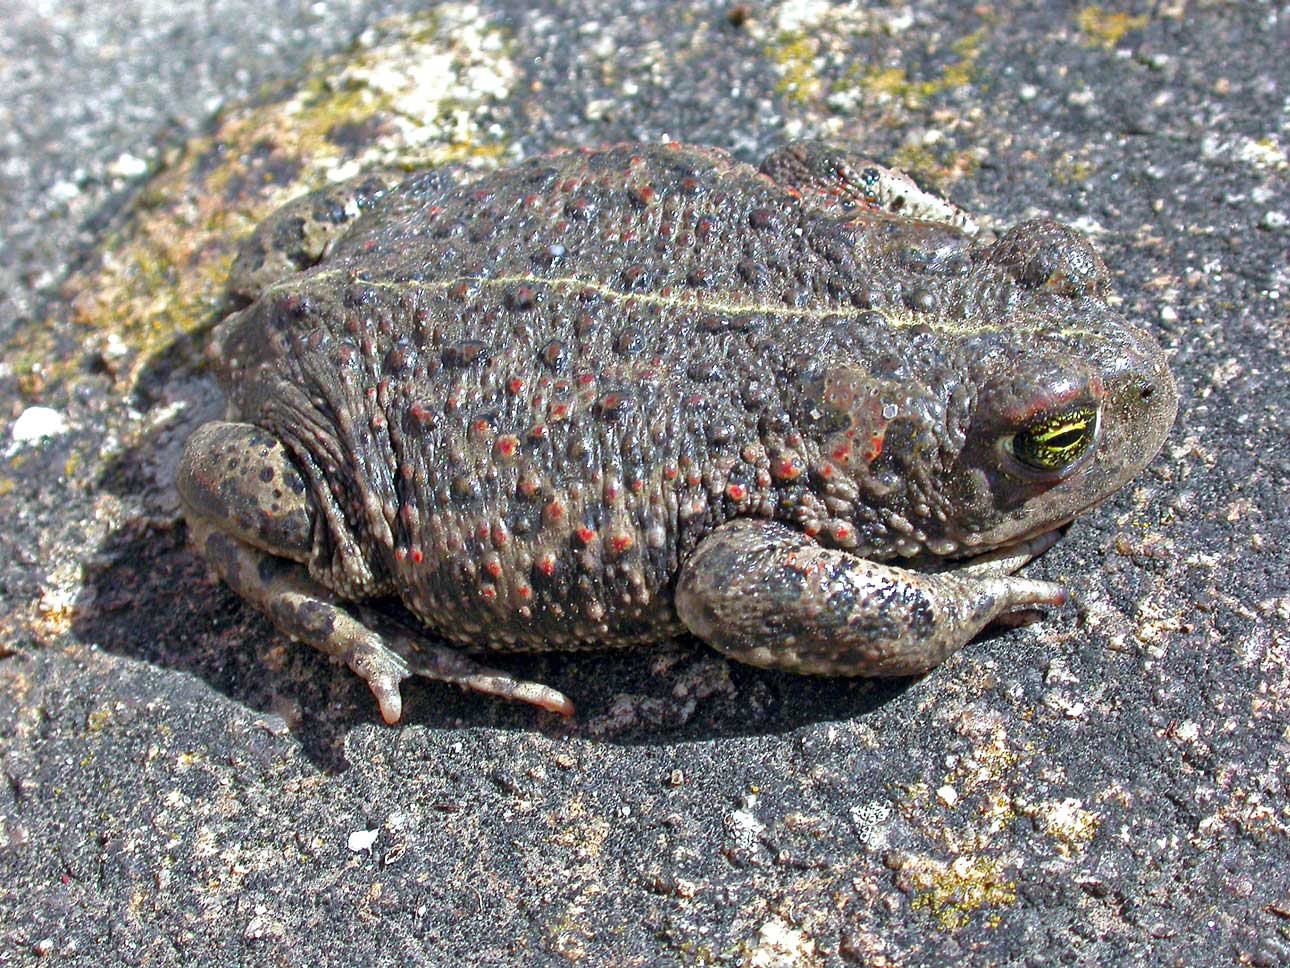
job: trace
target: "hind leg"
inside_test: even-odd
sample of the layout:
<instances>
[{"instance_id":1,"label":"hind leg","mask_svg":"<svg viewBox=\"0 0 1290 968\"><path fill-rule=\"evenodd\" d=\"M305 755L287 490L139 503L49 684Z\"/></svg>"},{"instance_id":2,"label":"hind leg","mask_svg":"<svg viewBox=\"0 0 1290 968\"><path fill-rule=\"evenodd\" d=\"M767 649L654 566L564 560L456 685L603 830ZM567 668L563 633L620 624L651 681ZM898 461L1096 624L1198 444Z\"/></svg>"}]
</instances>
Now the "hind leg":
<instances>
[{"instance_id":1,"label":"hind leg","mask_svg":"<svg viewBox=\"0 0 1290 968\"><path fill-rule=\"evenodd\" d=\"M254 301L271 285L292 274L316 265L362 214L378 203L391 204L397 209L407 196L407 205L421 205L436 194L448 191L455 183L457 169L449 167L423 171L410 177L406 172L387 169L374 170L292 199L273 212L241 243L229 275L228 290L236 299L246 302Z\"/></svg>"},{"instance_id":2,"label":"hind leg","mask_svg":"<svg viewBox=\"0 0 1290 968\"><path fill-rule=\"evenodd\" d=\"M337 237L365 210L405 176L397 171L379 170L362 175L292 199L273 212L241 243L229 275L228 290L237 298L246 302L253 301L269 286L287 276L316 264L324 255L329 244Z\"/></svg>"},{"instance_id":3,"label":"hind leg","mask_svg":"<svg viewBox=\"0 0 1290 968\"><path fill-rule=\"evenodd\" d=\"M574 705L558 691L485 667L451 648L433 645L405 633L383 631L353 616L307 568L313 552L316 518L305 483L282 444L266 431L252 425L216 422L200 426L187 443L176 475L181 502L194 544L224 581L241 597L267 615L282 632L342 662L370 686L387 724L399 721L402 709L400 682L413 675L449 682L483 693L524 702L564 715L572 715Z\"/></svg>"}]
</instances>

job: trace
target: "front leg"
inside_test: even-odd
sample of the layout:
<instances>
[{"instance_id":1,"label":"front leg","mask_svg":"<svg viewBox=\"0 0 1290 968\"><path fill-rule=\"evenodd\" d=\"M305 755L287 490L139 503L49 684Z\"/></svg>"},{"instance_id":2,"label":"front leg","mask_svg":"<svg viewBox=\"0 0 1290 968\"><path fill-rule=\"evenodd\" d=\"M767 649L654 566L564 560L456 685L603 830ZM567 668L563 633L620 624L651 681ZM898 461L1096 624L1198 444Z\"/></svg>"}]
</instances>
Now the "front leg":
<instances>
[{"instance_id":1,"label":"front leg","mask_svg":"<svg viewBox=\"0 0 1290 968\"><path fill-rule=\"evenodd\" d=\"M763 161L760 170L782 187L798 192L805 204L830 214L856 218L877 218L877 226L883 229L882 220L893 218L925 223L921 230L930 234L934 225L950 228L967 237L975 236L979 230L973 217L947 199L921 188L904 172L887 167L847 149L824 142L804 140L787 144L775 150Z\"/></svg>"},{"instance_id":2,"label":"front leg","mask_svg":"<svg viewBox=\"0 0 1290 968\"><path fill-rule=\"evenodd\" d=\"M918 675L934 667L967 642L992 620L1016 606L1064 604L1067 594L1061 585L982 570L967 574L951 571L929 574L863 559L841 550L824 548L807 536L777 522L739 518L717 529L703 540L682 568L675 599L678 613L690 631L720 651L743 662L801 673L868 676Z\"/></svg>"}]
</instances>

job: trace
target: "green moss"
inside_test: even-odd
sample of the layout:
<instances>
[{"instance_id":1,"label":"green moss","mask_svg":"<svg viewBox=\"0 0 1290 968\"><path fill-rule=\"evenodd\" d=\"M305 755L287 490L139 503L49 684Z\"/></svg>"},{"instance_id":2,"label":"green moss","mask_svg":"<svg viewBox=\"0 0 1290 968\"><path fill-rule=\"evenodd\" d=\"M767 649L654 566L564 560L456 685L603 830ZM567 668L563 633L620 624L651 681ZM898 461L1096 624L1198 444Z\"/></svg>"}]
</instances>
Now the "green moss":
<instances>
[{"instance_id":1,"label":"green moss","mask_svg":"<svg viewBox=\"0 0 1290 968\"><path fill-rule=\"evenodd\" d=\"M973 150L954 150L944 155L936 153L930 146L917 144L906 144L897 149L889 158L892 166L911 174L922 187L942 192L951 184L975 172L980 167L980 160Z\"/></svg>"},{"instance_id":2,"label":"green moss","mask_svg":"<svg viewBox=\"0 0 1290 968\"><path fill-rule=\"evenodd\" d=\"M1085 183L1092 177L1096 170L1095 165L1086 159L1079 159L1068 156L1064 156L1056 160L1051 169L1054 180L1064 185L1080 185Z\"/></svg>"},{"instance_id":3,"label":"green moss","mask_svg":"<svg viewBox=\"0 0 1290 968\"><path fill-rule=\"evenodd\" d=\"M112 711L107 708L100 708L91 712L87 718L86 727L88 732L97 733L102 731L110 721L112 717Z\"/></svg>"},{"instance_id":4,"label":"green moss","mask_svg":"<svg viewBox=\"0 0 1290 968\"><path fill-rule=\"evenodd\" d=\"M420 46L436 43L442 37L442 18L433 10L424 10L410 15L408 28L406 34L409 43Z\"/></svg>"},{"instance_id":5,"label":"green moss","mask_svg":"<svg viewBox=\"0 0 1290 968\"><path fill-rule=\"evenodd\" d=\"M904 67L873 68L866 71L862 68L856 67L854 76L867 93L887 96L903 100L910 91L912 86Z\"/></svg>"},{"instance_id":6,"label":"green moss","mask_svg":"<svg viewBox=\"0 0 1290 968\"><path fill-rule=\"evenodd\" d=\"M689 966L707 966L717 963L717 955L709 946L689 941L684 941L674 946L674 950L679 957L678 964Z\"/></svg>"}]
</instances>

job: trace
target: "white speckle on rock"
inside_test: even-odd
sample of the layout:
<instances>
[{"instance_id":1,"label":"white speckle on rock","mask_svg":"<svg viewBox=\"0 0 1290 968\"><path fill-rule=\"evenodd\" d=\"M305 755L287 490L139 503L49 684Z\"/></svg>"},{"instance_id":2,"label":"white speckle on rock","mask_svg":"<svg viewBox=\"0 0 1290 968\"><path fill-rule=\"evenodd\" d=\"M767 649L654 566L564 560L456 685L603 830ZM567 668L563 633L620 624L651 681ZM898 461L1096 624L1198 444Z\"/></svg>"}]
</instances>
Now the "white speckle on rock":
<instances>
[{"instance_id":1,"label":"white speckle on rock","mask_svg":"<svg viewBox=\"0 0 1290 968\"><path fill-rule=\"evenodd\" d=\"M599 121L609 116L615 107L617 102L611 98L590 100L584 109L584 116L591 121Z\"/></svg>"},{"instance_id":2,"label":"white speckle on rock","mask_svg":"<svg viewBox=\"0 0 1290 968\"><path fill-rule=\"evenodd\" d=\"M1272 230L1280 230L1285 229L1290 222L1290 217L1286 213L1274 210L1270 210L1264 214L1259 224L1261 228Z\"/></svg>"},{"instance_id":3,"label":"white speckle on rock","mask_svg":"<svg viewBox=\"0 0 1290 968\"><path fill-rule=\"evenodd\" d=\"M348 849L353 852L360 853L371 850L379 834L379 829L361 830L350 833L347 842Z\"/></svg>"},{"instance_id":4,"label":"white speckle on rock","mask_svg":"<svg viewBox=\"0 0 1290 968\"><path fill-rule=\"evenodd\" d=\"M254 916L245 929L242 936L247 940L261 940L280 937L284 934L284 926L271 916L268 909L265 905L256 905L254 909Z\"/></svg>"},{"instance_id":5,"label":"white speckle on rock","mask_svg":"<svg viewBox=\"0 0 1290 968\"><path fill-rule=\"evenodd\" d=\"M478 144L482 139L479 127L492 104L505 102L518 76L518 69L508 55L504 30L473 4L447 4L436 6L428 40L424 18L393 19L380 28L372 28L359 39L358 54L333 83L336 90L358 92L391 119L392 134L382 138L358 160L364 165L379 163L443 162L445 150Z\"/></svg>"},{"instance_id":6,"label":"white speckle on rock","mask_svg":"<svg viewBox=\"0 0 1290 968\"><path fill-rule=\"evenodd\" d=\"M1070 224L1079 231L1089 236L1098 237L1105 235L1106 231L1105 227L1095 219L1090 216L1084 215L1071 220Z\"/></svg>"},{"instance_id":7,"label":"white speckle on rock","mask_svg":"<svg viewBox=\"0 0 1290 968\"><path fill-rule=\"evenodd\" d=\"M1234 152L1237 158L1246 163L1262 169L1279 169L1286 165L1288 158L1286 150L1280 145L1274 135L1269 135L1259 139L1243 138L1235 145Z\"/></svg>"},{"instance_id":8,"label":"white speckle on rock","mask_svg":"<svg viewBox=\"0 0 1290 968\"><path fill-rule=\"evenodd\" d=\"M149 166L145 160L129 152L122 152L118 157L108 164L107 169L108 174L116 178L133 178L145 174Z\"/></svg>"},{"instance_id":9,"label":"white speckle on rock","mask_svg":"<svg viewBox=\"0 0 1290 968\"><path fill-rule=\"evenodd\" d=\"M952 785L946 784L939 788L936 792L936 796L939 802L948 808L952 808L958 801L958 795L956 790Z\"/></svg>"},{"instance_id":10,"label":"white speckle on rock","mask_svg":"<svg viewBox=\"0 0 1290 968\"><path fill-rule=\"evenodd\" d=\"M1058 657L1050 660L1045 671L1045 684L1051 686L1079 683L1079 679L1070 670L1066 662L1062 658Z\"/></svg>"},{"instance_id":11,"label":"white speckle on rock","mask_svg":"<svg viewBox=\"0 0 1290 968\"><path fill-rule=\"evenodd\" d=\"M759 929L757 946L748 963L755 968L790 968L811 962L815 953L815 945L804 932L778 917L773 917Z\"/></svg>"},{"instance_id":12,"label":"white speckle on rock","mask_svg":"<svg viewBox=\"0 0 1290 968\"><path fill-rule=\"evenodd\" d=\"M818 27L829 15L832 5L822 0L788 0L778 8L776 19L777 29L782 32L788 32L800 30L812 30Z\"/></svg>"},{"instance_id":13,"label":"white speckle on rock","mask_svg":"<svg viewBox=\"0 0 1290 968\"><path fill-rule=\"evenodd\" d=\"M875 800L862 805L853 806L850 811L851 818L861 842L870 850L878 850L887 847L891 820L894 811L889 802Z\"/></svg>"},{"instance_id":14,"label":"white speckle on rock","mask_svg":"<svg viewBox=\"0 0 1290 968\"><path fill-rule=\"evenodd\" d=\"M1052 689L1045 692L1042 697L1043 704L1050 709L1068 719L1083 719L1087 714L1087 707L1085 703L1076 699L1062 691L1057 689Z\"/></svg>"},{"instance_id":15,"label":"white speckle on rock","mask_svg":"<svg viewBox=\"0 0 1290 968\"><path fill-rule=\"evenodd\" d=\"M52 184L48 191L49 196L55 203L65 203L77 198L81 194L81 190L75 182L67 179L62 179Z\"/></svg>"},{"instance_id":16,"label":"white speckle on rock","mask_svg":"<svg viewBox=\"0 0 1290 968\"><path fill-rule=\"evenodd\" d=\"M737 848L747 852L755 852L759 836L765 831L765 826L751 811L756 807L757 799L755 795L748 795L742 799L741 808L732 812L727 819L727 827L731 838Z\"/></svg>"},{"instance_id":17,"label":"white speckle on rock","mask_svg":"<svg viewBox=\"0 0 1290 968\"><path fill-rule=\"evenodd\" d=\"M11 434L13 442L18 445L30 443L65 433L68 428L66 420L58 411L46 407L32 406L26 408L12 425Z\"/></svg>"},{"instance_id":18,"label":"white speckle on rock","mask_svg":"<svg viewBox=\"0 0 1290 968\"><path fill-rule=\"evenodd\" d=\"M1044 801L1033 805L1028 812L1040 822L1044 832L1069 846L1081 846L1089 842L1095 835L1100 817L1096 812L1085 808L1080 800L1072 798Z\"/></svg>"}]
</instances>

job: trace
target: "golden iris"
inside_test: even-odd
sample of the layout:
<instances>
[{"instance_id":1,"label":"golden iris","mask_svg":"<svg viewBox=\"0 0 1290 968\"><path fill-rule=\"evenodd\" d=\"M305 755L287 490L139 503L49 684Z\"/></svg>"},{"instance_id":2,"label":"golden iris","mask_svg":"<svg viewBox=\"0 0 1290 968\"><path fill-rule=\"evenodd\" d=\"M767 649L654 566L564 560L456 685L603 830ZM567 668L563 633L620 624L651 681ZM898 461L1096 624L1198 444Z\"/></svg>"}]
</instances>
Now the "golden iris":
<instances>
[{"instance_id":1,"label":"golden iris","mask_svg":"<svg viewBox=\"0 0 1290 968\"><path fill-rule=\"evenodd\" d=\"M1097 408L1087 404L1079 404L1068 408L1046 414L1037 421L1013 436L1007 446L1015 458L1023 464L1039 471L1054 472L1070 467L1089 451L1096 437L1098 414Z\"/></svg>"}]
</instances>

